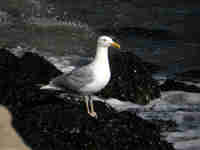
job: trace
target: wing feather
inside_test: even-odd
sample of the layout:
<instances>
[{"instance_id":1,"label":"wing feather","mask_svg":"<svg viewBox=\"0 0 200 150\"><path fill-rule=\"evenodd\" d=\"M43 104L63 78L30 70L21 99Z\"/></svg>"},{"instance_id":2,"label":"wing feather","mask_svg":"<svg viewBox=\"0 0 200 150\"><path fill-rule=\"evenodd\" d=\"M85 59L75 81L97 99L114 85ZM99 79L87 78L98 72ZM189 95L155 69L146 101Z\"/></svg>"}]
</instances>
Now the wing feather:
<instances>
[{"instance_id":1,"label":"wing feather","mask_svg":"<svg viewBox=\"0 0 200 150\"><path fill-rule=\"evenodd\" d=\"M93 73L92 69L88 66L85 66L74 70L71 72L67 74L64 74L55 78L56 79L52 80L51 84L53 84L55 86L60 87L64 89L69 89L74 90L78 92L79 92L80 88L84 87L87 84L91 83L93 80Z\"/></svg>"}]
</instances>

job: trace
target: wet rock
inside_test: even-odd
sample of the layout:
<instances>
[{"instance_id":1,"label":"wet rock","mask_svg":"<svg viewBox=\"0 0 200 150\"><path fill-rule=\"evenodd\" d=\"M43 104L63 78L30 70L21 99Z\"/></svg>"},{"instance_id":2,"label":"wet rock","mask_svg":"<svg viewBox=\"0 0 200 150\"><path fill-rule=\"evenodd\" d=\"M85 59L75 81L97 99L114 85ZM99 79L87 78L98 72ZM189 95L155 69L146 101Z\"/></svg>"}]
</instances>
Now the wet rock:
<instances>
[{"instance_id":1,"label":"wet rock","mask_svg":"<svg viewBox=\"0 0 200 150\"><path fill-rule=\"evenodd\" d=\"M17 130L30 146L34 149L40 150L47 149L60 149L58 150L66 149L77 150L81 149L110 150L118 149L129 150L133 149L133 148L137 150L146 149L154 150L156 148L166 150L173 149L172 146L163 141L160 140L159 132L156 126L141 119L134 115L127 112L119 113L110 112L101 104L94 103L96 107L97 107L99 118L97 120L88 116L84 109L83 105L79 105L71 103L60 103L56 102L52 104L39 105L32 108L30 107L22 109L16 114L19 114L15 117L14 124ZM53 101L57 101L55 97Z\"/></svg>"},{"instance_id":2,"label":"wet rock","mask_svg":"<svg viewBox=\"0 0 200 150\"><path fill-rule=\"evenodd\" d=\"M6 105L12 113L14 127L27 144L34 150L64 150L68 149L73 150L86 150L90 149L99 150L130 150L134 148L136 150L146 149L153 150L157 149L162 150L173 150L172 145L162 140L161 141L160 129L159 127L138 117L134 114L129 112L116 113L112 108L107 107L104 103L95 101L95 108L98 114L98 119L95 119L89 116L86 111L84 102L78 97L75 99L70 97L63 99L59 98L58 93L40 90L35 84L41 82L44 78L45 74L48 79L60 73L53 67L47 67L52 64L46 62L45 64L43 58L35 54L27 53L22 58L18 58L4 49L0 49L0 57L5 58L1 63L0 71L7 77L1 76L0 81L6 80L6 86L0 86L1 90L5 91L4 96L0 96L0 103ZM16 76L11 79L10 75L13 73L14 69ZM42 72L36 70L46 69L48 72ZM7 72L3 71L6 65ZM23 77L25 73L27 78ZM40 67L35 65L35 64L40 65ZM29 63L33 65L28 65Z\"/></svg>"},{"instance_id":3,"label":"wet rock","mask_svg":"<svg viewBox=\"0 0 200 150\"><path fill-rule=\"evenodd\" d=\"M23 57L19 58L5 49L0 49L0 75L1 73L0 88L1 88L0 97L8 96L7 93L11 91L9 91L12 84L14 88L17 85L22 85L22 86L30 84L46 84L52 78L62 73L54 66L43 58L36 54L27 52ZM4 98L2 98L1 100L0 98L1 103L4 103ZM34 66L37 64L37 67Z\"/></svg>"},{"instance_id":4,"label":"wet rock","mask_svg":"<svg viewBox=\"0 0 200 150\"><path fill-rule=\"evenodd\" d=\"M176 75L174 79L167 79L164 84L160 86L161 90L164 91L173 91L173 90L189 92L195 92L200 93L199 79L200 71L200 70L196 69L192 70L191 70L179 73L176 73Z\"/></svg>"},{"instance_id":5,"label":"wet rock","mask_svg":"<svg viewBox=\"0 0 200 150\"><path fill-rule=\"evenodd\" d=\"M154 150L156 148L163 150L169 150L173 149L171 145L165 142L160 139L160 129L153 124L139 118L134 114L127 112L117 113L100 102L95 102L95 107L99 117L97 120L88 116L83 102L70 101L65 101L47 93L43 93L34 88L27 87L25 88L21 88L14 92L18 97L13 100L17 101L21 100L21 104L14 105L16 106L10 108L13 115L13 125L26 142L33 150L56 149L62 150L67 149L77 150L82 149L110 150L119 149L130 150L133 148L137 150L146 149ZM20 97L21 94L24 97Z\"/></svg>"},{"instance_id":6,"label":"wet rock","mask_svg":"<svg viewBox=\"0 0 200 150\"><path fill-rule=\"evenodd\" d=\"M19 64L19 72L22 74L20 78L22 77L24 81L25 80L29 80L30 82L41 83L48 83L50 79L59 75L61 75L61 72L53 65L50 62L46 61L43 57L37 56L39 55L35 53L35 54L30 52L26 52L20 59ZM36 66L38 67L33 67Z\"/></svg>"},{"instance_id":7,"label":"wet rock","mask_svg":"<svg viewBox=\"0 0 200 150\"><path fill-rule=\"evenodd\" d=\"M183 82L174 80L167 79L164 84L161 85L160 88L162 91L173 91L171 90L175 91L173 90L181 91L192 92L196 92L200 93L200 88L194 85L187 84Z\"/></svg>"},{"instance_id":8,"label":"wet rock","mask_svg":"<svg viewBox=\"0 0 200 150\"><path fill-rule=\"evenodd\" d=\"M0 96L0 102L2 103L4 95L5 97L8 90L8 87L15 81L15 77L17 73L16 73L18 69L18 65L19 61L17 57L16 57L8 51L4 49L0 49L0 72L1 76L0 83L0 91L1 89Z\"/></svg>"},{"instance_id":9,"label":"wet rock","mask_svg":"<svg viewBox=\"0 0 200 150\"><path fill-rule=\"evenodd\" d=\"M155 73L157 72L162 68L158 65L147 62L143 62L144 66L149 69L147 70L151 73Z\"/></svg>"},{"instance_id":10,"label":"wet rock","mask_svg":"<svg viewBox=\"0 0 200 150\"><path fill-rule=\"evenodd\" d=\"M187 72L177 73L176 75L176 79L183 81L188 81L199 82L200 72L200 70L198 69L192 69L194 70L185 71Z\"/></svg>"},{"instance_id":11,"label":"wet rock","mask_svg":"<svg viewBox=\"0 0 200 150\"><path fill-rule=\"evenodd\" d=\"M148 70L148 69L139 57L130 52L118 52L110 51L109 60L110 58L111 74L112 72L111 80L107 86L101 91L99 95L105 97L112 97L117 98L121 100L127 100L131 101L135 103L144 104L148 103L151 100L160 96L160 90L158 86L156 81L152 79L151 73Z\"/></svg>"}]
</instances>

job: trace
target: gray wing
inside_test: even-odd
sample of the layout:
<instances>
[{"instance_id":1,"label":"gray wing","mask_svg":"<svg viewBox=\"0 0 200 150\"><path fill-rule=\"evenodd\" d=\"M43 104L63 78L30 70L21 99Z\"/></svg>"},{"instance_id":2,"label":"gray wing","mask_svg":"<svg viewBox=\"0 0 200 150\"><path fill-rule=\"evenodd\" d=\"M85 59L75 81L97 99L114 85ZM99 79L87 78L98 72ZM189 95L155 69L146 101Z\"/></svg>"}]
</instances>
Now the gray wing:
<instances>
[{"instance_id":1,"label":"gray wing","mask_svg":"<svg viewBox=\"0 0 200 150\"><path fill-rule=\"evenodd\" d=\"M77 91L81 88L87 84L92 82L93 80L93 71L92 71L90 66L87 65L87 66L82 67L74 70L70 73L68 74L64 74L60 76L59 76L52 80L51 84L52 84L57 87L59 87L65 89L69 89Z\"/></svg>"}]
</instances>

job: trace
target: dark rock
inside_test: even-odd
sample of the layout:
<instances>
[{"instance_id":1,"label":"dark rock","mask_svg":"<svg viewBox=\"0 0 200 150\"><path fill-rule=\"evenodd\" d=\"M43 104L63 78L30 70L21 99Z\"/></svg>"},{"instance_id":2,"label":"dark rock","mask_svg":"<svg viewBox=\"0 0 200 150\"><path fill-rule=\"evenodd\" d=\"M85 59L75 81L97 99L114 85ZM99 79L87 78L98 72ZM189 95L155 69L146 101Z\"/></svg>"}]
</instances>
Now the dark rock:
<instances>
[{"instance_id":1,"label":"dark rock","mask_svg":"<svg viewBox=\"0 0 200 150\"><path fill-rule=\"evenodd\" d=\"M164 84L161 85L160 88L162 91L169 91L173 90L171 91L177 90L189 92L196 92L200 93L200 88L194 85L190 85L186 84L183 82L173 80L167 79Z\"/></svg>"},{"instance_id":2,"label":"dark rock","mask_svg":"<svg viewBox=\"0 0 200 150\"><path fill-rule=\"evenodd\" d=\"M116 149L130 150L133 148L137 150L146 149L153 150L157 148L161 150L170 150L174 148L170 145L160 139L160 131L159 127L140 118L133 114L126 112L118 113L111 109L106 107L102 102L95 102L95 107L99 117L97 120L88 116L83 102L69 101L64 101L47 92L42 92L32 86L26 87L18 87L18 89L12 92L9 98L13 98L15 95L14 102L19 102L12 105L15 107L10 107L14 119L13 124L17 131L23 138L28 145L34 150L59 149L59 150L66 149L77 150L81 149L112 150Z\"/></svg>"},{"instance_id":3,"label":"dark rock","mask_svg":"<svg viewBox=\"0 0 200 150\"><path fill-rule=\"evenodd\" d=\"M18 68L18 62L19 64L18 60L19 61L17 57L16 57L7 50L5 49L0 49L0 66L1 70L5 70L6 72L6 70L16 72Z\"/></svg>"},{"instance_id":4,"label":"dark rock","mask_svg":"<svg viewBox=\"0 0 200 150\"><path fill-rule=\"evenodd\" d=\"M162 68L158 65L147 62L143 62L144 66L149 69L147 70L151 73L155 73L157 72Z\"/></svg>"},{"instance_id":5,"label":"dark rock","mask_svg":"<svg viewBox=\"0 0 200 150\"><path fill-rule=\"evenodd\" d=\"M15 117L13 122L14 126L20 134L25 140L25 142L33 148L33 150L46 150L50 149L55 150L59 149L60 150L64 149L77 150L83 149L84 150L92 149L97 150L130 150L134 148L136 150L140 150L144 149L153 150L157 149L162 150L169 150L173 149L172 146L163 141L160 140L159 129L153 124L139 118L135 115L128 112L118 113L108 111L104 105L95 103L98 111L99 119L95 119L88 116L85 111L83 104L79 105L72 102L65 103L57 102L61 100L55 98L52 100L57 101L52 104L40 105L34 107L22 108L17 112L13 113Z\"/></svg>"},{"instance_id":6,"label":"dark rock","mask_svg":"<svg viewBox=\"0 0 200 150\"><path fill-rule=\"evenodd\" d=\"M14 55L7 53L2 48L0 57L8 59L9 55L9 61L1 66L8 66L6 74L12 74L14 69L13 65L17 64L17 73L24 73L35 81L31 82L25 78L21 78L18 76L11 81L9 77L5 78L1 76L0 80L8 80L6 87L2 86L0 90L6 91L4 97L0 97L1 101L0 102L7 106L12 113L13 117L13 121L12 122L14 127L28 145L34 150L64 150L68 149L73 150L87 150L91 149L96 150L147 150L153 150L157 149L162 150L173 150L172 145L162 140L161 141L160 129L159 127L138 117L134 114L129 112L124 112L118 113L101 102L95 102L95 108L98 114L98 119L95 119L89 116L86 112L84 102L79 99L78 101L73 98L62 99L57 96L59 95L53 92L40 90L38 86L35 86L36 80L38 75L38 82L42 79L39 75L45 75L36 69L52 69L52 72L57 72L56 68L48 67L49 63L40 63L45 65L39 67L34 64L35 60L43 62L43 59L35 54L29 54L29 59L23 63L29 62L34 63L32 67L37 73L32 72L32 70L26 67L23 68L28 70L22 70L22 60L17 59ZM1 72L4 72L4 67L0 68ZM143 72L143 69L137 71ZM51 74L49 70L46 72ZM26 54L24 57L28 57ZM50 78L52 77L48 76L46 77ZM52 74L54 77L55 73ZM29 66L28 64L24 66Z\"/></svg>"},{"instance_id":7,"label":"dark rock","mask_svg":"<svg viewBox=\"0 0 200 150\"><path fill-rule=\"evenodd\" d=\"M23 56L20 60L20 67L19 71L22 75L23 80L28 80L32 82L39 83L46 83L46 85L49 81L51 79L61 74L61 71L60 71L53 65L49 62L47 61L42 57L38 56L38 54L30 53L32 52L28 52L23 55Z\"/></svg>"},{"instance_id":8,"label":"dark rock","mask_svg":"<svg viewBox=\"0 0 200 150\"><path fill-rule=\"evenodd\" d=\"M101 91L99 95L105 97L112 97L117 98L121 100L128 100L137 103L141 104L145 104L149 102L151 100L160 96L160 90L155 80L152 79L151 74L143 63L141 59L132 53L130 52L118 52L110 51L110 55L111 73L112 73L111 80L107 86Z\"/></svg>"},{"instance_id":9,"label":"dark rock","mask_svg":"<svg viewBox=\"0 0 200 150\"><path fill-rule=\"evenodd\" d=\"M176 79L184 81L188 81L199 82L200 78L199 80L200 74L200 70L198 69L194 70L196 69L192 70L190 70L185 72L179 73L176 74Z\"/></svg>"},{"instance_id":10,"label":"dark rock","mask_svg":"<svg viewBox=\"0 0 200 150\"><path fill-rule=\"evenodd\" d=\"M16 57L8 51L4 49L0 49L0 78L1 76L0 83L0 102L2 103L4 95L5 97L8 90L9 86L11 86L14 81L15 83L15 80L17 73L19 61L17 57Z\"/></svg>"},{"instance_id":11,"label":"dark rock","mask_svg":"<svg viewBox=\"0 0 200 150\"><path fill-rule=\"evenodd\" d=\"M43 58L33 53L25 53L25 55L21 58L16 57L16 56L5 49L0 49L0 74L1 72L0 89L1 87L0 97L8 96L6 94L10 92L11 84L14 88L17 84L17 86L21 85L22 86L33 84L43 84L48 83L49 80L54 77L62 73L54 66ZM4 99L3 97L0 101L1 101L5 100Z\"/></svg>"}]
</instances>

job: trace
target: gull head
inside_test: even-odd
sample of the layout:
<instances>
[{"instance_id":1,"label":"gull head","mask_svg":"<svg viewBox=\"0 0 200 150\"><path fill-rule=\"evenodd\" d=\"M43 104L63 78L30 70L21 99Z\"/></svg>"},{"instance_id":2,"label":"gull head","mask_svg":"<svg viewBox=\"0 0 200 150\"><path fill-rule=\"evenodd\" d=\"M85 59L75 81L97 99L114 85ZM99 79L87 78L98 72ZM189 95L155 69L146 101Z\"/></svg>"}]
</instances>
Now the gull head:
<instances>
[{"instance_id":1,"label":"gull head","mask_svg":"<svg viewBox=\"0 0 200 150\"><path fill-rule=\"evenodd\" d=\"M107 36L100 36L97 41L98 46L103 47L110 47L111 46L116 48L120 48L120 45L112 40L113 39Z\"/></svg>"}]
</instances>

